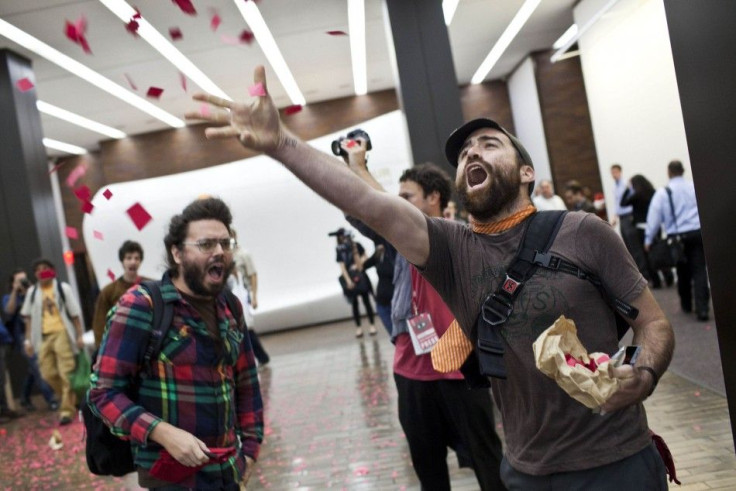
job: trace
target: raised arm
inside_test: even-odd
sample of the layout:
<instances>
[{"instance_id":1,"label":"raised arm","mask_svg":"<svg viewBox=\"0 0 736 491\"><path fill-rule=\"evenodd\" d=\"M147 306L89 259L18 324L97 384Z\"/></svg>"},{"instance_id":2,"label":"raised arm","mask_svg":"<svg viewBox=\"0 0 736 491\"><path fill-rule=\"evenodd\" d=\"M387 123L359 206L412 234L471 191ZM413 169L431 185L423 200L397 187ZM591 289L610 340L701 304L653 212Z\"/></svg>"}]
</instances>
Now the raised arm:
<instances>
[{"instance_id":1,"label":"raised arm","mask_svg":"<svg viewBox=\"0 0 736 491\"><path fill-rule=\"evenodd\" d=\"M350 215L357 217L387 239L411 262L420 266L426 263L429 253L428 233L424 214L403 199L374 189L330 155L319 151L292 135L279 119L278 112L269 95L254 98L248 103L236 103L208 94L196 94L193 99L207 102L219 108L229 109L229 114L225 111L215 111L207 116L195 111L185 115L190 119L198 119L225 126L206 129L205 135L210 139L235 137L247 148L263 152L279 161L299 179L325 199ZM254 73L254 81L266 87L265 71L263 66L257 66Z\"/></svg>"}]
</instances>

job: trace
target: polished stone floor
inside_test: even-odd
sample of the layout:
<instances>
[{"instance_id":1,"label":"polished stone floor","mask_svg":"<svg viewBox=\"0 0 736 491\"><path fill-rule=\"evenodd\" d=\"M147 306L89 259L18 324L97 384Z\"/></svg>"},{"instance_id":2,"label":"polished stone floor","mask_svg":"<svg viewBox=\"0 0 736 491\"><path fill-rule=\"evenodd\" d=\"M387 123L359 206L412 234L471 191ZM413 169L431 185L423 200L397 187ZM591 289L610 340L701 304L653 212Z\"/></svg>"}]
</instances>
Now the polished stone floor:
<instances>
[{"instance_id":1,"label":"polished stone floor","mask_svg":"<svg viewBox=\"0 0 736 491\"><path fill-rule=\"evenodd\" d=\"M396 392L391 371L393 348L385 332L380 330L378 336L355 340L349 321L262 336L262 342L271 355L271 363L260 372L266 408L266 435L258 465L248 489L377 489L412 490L419 489L396 413ZM736 461L726 401L716 382L715 390L677 374L674 370L664 375L657 391L646 403L651 428L664 437L673 453L682 485L670 488L685 490L736 489ZM0 427L0 489L123 489L120 480L90 476L84 464L83 427L79 421L59 429L65 446L57 452L49 448L48 441L55 426L51 413L41 410ZM475 490L477 485L472 471L459 469L453 453L448 456L454 490ZM713 324L692 325L709 336Z\"/></svg>"}]
</instances>

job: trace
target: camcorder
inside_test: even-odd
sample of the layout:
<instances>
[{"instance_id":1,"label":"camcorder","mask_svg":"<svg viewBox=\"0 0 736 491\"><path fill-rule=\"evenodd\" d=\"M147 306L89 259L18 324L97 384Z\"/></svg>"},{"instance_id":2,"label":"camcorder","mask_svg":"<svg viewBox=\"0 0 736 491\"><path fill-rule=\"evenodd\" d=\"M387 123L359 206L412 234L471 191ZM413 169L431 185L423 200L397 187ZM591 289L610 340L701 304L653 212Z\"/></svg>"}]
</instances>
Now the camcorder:
<instances>
[{"instance_id":1,"label":"camcorder","mask_svg":"<svg viewBox=\"0 0 736 491\"><path fill-rule=\"evenodd\" d=\"M366 142L366 150L369 151L373 148L371 142L369 135L361 129L356 129L346 134L348 135L340 137L331 143L331 148L334 155L338 156L347 157L347 153L345 151L341 146L342 142L347 141L353 141L359 138L363 138Z\"/></svg>"}]
</instances>

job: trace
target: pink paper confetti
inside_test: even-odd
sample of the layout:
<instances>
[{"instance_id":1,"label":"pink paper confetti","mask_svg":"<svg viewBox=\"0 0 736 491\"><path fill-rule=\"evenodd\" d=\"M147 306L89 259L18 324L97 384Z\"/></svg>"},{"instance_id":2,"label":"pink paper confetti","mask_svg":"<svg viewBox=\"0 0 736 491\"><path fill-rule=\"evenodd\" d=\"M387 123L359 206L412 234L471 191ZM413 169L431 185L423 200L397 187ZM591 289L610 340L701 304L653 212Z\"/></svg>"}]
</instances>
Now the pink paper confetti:
<instances>
[{"instance_id":1,"label":"pink paper confetti","mask_svg":"<svg viewBox=\"0 0 736 491\"><path fill-rule=\"evenodd\" d=\"M146 96L150 98L154 98L156 99L160 98L161 94L163 93L164 89L158 87L151 86L148 90Z\"/></svg>"},{"instance_id":2,"label":"pink paper confetti","mask_svg":"<svg viewBox=\"0 0 736 491\"><path fill-rule=\"evenodd\" d=\"M172 40L176 41L177 40L181 39L183 36L182 32L181 32L180 28L176 27L171 27L173 28L169 28L169 34Z\"/></svg>"},{"instance_id":3,"label":"pink paper confetti","mask_svg":"<svg viewBox=\"0 0 736 491\"><path fill-rule=\"evenodd\" d=\"M187 80L186 76L182 73L181 72L179 73L180 79L180 84L185 93L188 91L187 84Z\"/></svg>"},{"instance_id":4,"label":"pink paper confetti","mask_svg":"<svg viewBox=\"0 0 736 491\"><path fill-rule=\"evenodd\" d=\"M172 2L179 6L180 9L185 13L189 15L196 15L196 10L191 1L189 0L172 0Z\"/></svg>"},{"instance_id":5,"label":"pink paper confetti","mask_svg":"<svg viewBox=\"0 0 736 491\"><path fill-rule=\"evenodd\" d=\"M74 24L66 20L65 29L65 34L68 39L75 43L80 45L85 53L91 54L91 50L86 39L85 34L87 26L87 22L85 17L83 14Z\"/></svg>"},{"instance_id":6,"label":"pink paper confetti","mask_svg":"<svg viewBox=\"0 0 736 491\"><path fill-rule=\"evenodd\" d=\"M130 218L133 222L136 227L139 231L143 229L152 219L151 215L150 215L140 203L136 203L127 210L126 211Z\"/></svg>"},{"instance_id":7,"label":"pink paper confetti","mask_svg":"<svg viewBox=\"0 0 736 491\"><path fill-rule=\"evenodd\" d=\"M76 228L74 227L67 226L65 229L65 235L69 238L74 240L78 239L78 232Z\"/></svg>"},{"instance_id":8,"label":"pink paper confetti","mask_svg":"<svg viewBox=\"0 0 736 491\"><path fill-rule=\"evenodd\" d=\"M139 90L138 89L137 85L133 82L132 78L127 74L124 74L124 76L130 87L135 91Z\"/></svg>"},{"instance_id":9,"label":"pink paper confetti","mask_svg":"<svg viewBox=\"0 0 736 491\"><path fill-rule=\"evenodd\" d=\"M364 476L368 474L369 473L369 469L367 467L363 466L362 466L355 469L354 474L357 476Z\"/></svg>"},{"instance_id":10,"label":"pink paper confetti","mask_svg":"<svg viewBox=\"0 0 736 491\"><path fill-rule=\"evenodd\" d=\"M34 84L27 78L22 78L16 82L16 87L22 92L26 92L34 88Z\"/></svg>"},{"instance_id":11,"label":"pink paper confetti","mask_svg":"<svg viewBox=\"0 0 736 491\"><path fill-rule=\"evenodd\" d=\"M100 240L104 240L104 236L103 236L102 232L95 230L93 232L93 237L96 239Z\"/></svg>"},{"instance_id":12,"label":"pink paper confetti","mask_svg":"<svg viewBox=\"0 0 736 491\"><path fill-rule=\"evenodd\" d=\"M257 96L266 96L267 94L264 86L262 82L259 82L254 85L250 87L249 88L249 92L250 96L256 97Z\"/></svg>"},{"instance_id":13,"label":"pink paper confetti","mask_svg":"<svg viewBox=\"0 0 736 491\"><path fill-rule=\"evenodd\" d=\"M91 192L88 186L84 185L83 185L73 191L76 197L81 201L90 201L91 199Z\"/></svg>"},{"instance_id":14,"label":"pink paper confetti","mask_svg":"<svg viewBox=\"0 0 736 491\"><path fill-rule=\"evenodd\" d=\"M254 34L250 31L246 29L242 31L239 37L240 42L247 44L251 44L254 38Z\"/></svg>"},{"instance_id":15,"label":"pink paper confetti","mask_svg":"<svg viewBox=\"0 0 736 491\"><path fill-rule=\"evenodd\" d=\"M212 31L216 31L221 23L221 18L217 12L217 11L213 9L212 11L212 15L210 21L210 27Z\"/></svg>"},{"instance_id":16,"label":"pink paper confetti","mask_svg":"<svg viewBox=\"0 0 736 491\"><path fill-rule=\"evenodd\" d=\"M326 31L326 34L333 36L345 36L349 35L344 31L340 30L329 30L331 31Z\"/></svg>"},{"instance_id":17,"label":"pink paper confetti","mask_svg":"<svg viewBox=\"0 0 736 491\"><path fill-rule=\"evenodd\" d=\"M94 208L94 206L91 202L87 201L86 201L82 203L81 207L81 211L88 214L91 214Z\"/></svg>"},{"instance_id":18,"label":"pink paper confetti","mask_svg":"<svg viewBox=\"0 0 736 491\"><path fill-rule=\"evenodd\" d=\"M696 431L701 431L701 426L696 424L697 425L693 425L693 429Z\"/></svg>"},{"instance_id":19,"label":"pink paper confetti","mask_svg":"<svg viewBox=\"0 0 736 491\"><path fill-rule=\"evenodd\" d=\"M695 391L694 394L695 397L700 397L701 394L700 391Z\"/></svg>"},{"instance_id":20,"label":"pink paper confetti","mask_svg":"<svg viewBox=\"0 0 736 491\"><path fill-rule=\"evenodd\" d=\"M303 109L302 105L297 104L286 107L284 110L284 114L287 115L292 115L299 112Z\"/></svg>"},{"instance_id":21,"label":"pink paper confetti","mask_svg":"<svg viewBox=\"0 0 736 491\"><path fill-rule=\"evenodd\" d=\"M103 192L103 196L108 200L110 200L113 195L113 193L108 189L107 189Z\"/></svg>"},{"instance_id":22,"label":"pink paper confetti","mask_svg":"<svg viewBox=\"0 0 736 491\"><path fill-rule=\"evenodd\" d=\"M210 116L211 112L209 105L210 104L205 103L201 103L200 106L199 111L201 116L206 118Z\"/></svg>"},{"instance_id":23,"label":"pink paper confetti","mask_svg":"<svg viewBox=\"0 0 736 491\"><path fill-rule=\"evenodd\" d=\"M85 175L87 168L82 164L80 164L71 171L66 180L67 187L73 188L76 183L78 179Z\"/></svg>"},{"instance_id":24,"label":"pink paper confetti","mask_svg":"<svg viewBox=\"0 0 736 491\"><path fill-rule=\"evenodd\" d=\"M111 281L115 281L116 277L114 273L111 269L108 269L107 271L107 275L110 279Z\"/></svg>"},{"instance_id":25,"label":"pink paper confetti","mask_svg":"<svg viewBox=\"0 0 736 491\"><path fill-rule=\"evenodd\" d=\"M351 148L356 145L356 142L353 140L348 140L346 144L347 147L350 148Z\"/></svg>"}]
</instances>

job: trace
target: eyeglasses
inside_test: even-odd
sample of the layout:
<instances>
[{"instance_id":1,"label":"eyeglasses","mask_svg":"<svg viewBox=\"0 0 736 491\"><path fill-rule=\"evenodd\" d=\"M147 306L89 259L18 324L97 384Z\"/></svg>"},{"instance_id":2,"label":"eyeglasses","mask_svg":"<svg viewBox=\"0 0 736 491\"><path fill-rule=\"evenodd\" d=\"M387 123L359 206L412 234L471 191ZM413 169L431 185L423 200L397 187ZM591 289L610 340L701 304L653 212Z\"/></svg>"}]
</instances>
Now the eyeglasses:
<instances>
[{"instance_id":1,"label":"eyeglasses","mask_svg":"<svg viewBox=\"0 0 736 491\"><path fill-rule=\"evenodd\" d=\"M205 239L201 239L196 241L182 242L183 245L190 245L197 246L200 252L208 254L213 252L219 244L224 252L231 252L237 245L237 241L233 238L226 238L220 239L209 238Z\"/></svg>"}]
</instances>

